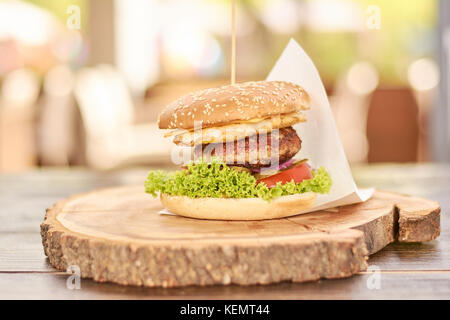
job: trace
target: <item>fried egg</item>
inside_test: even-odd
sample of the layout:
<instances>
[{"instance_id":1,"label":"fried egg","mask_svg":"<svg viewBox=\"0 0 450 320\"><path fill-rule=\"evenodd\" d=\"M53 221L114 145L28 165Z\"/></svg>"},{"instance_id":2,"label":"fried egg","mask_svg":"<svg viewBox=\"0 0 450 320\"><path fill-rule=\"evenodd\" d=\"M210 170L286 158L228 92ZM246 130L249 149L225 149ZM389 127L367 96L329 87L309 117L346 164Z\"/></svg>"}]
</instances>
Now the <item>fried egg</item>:
<instances>
[{"instance_id":1,"label":"fried egg","mask_svg":"<svg viewBox=\"0 0 450 320\"><path fill-rule=\"evenodd\" d=\"M306 121L306 118L303 113L299 112L262 119L253 119L248 121L237 123L233 123L223 126L202 128L198 130L174 130L164 135L167 136L174 136L173 142L179 145L192 146L200 144L215 143L238 140L256 134L266 134L275 129L292 126L293 124Z\"/></svg>"}]
</instances>

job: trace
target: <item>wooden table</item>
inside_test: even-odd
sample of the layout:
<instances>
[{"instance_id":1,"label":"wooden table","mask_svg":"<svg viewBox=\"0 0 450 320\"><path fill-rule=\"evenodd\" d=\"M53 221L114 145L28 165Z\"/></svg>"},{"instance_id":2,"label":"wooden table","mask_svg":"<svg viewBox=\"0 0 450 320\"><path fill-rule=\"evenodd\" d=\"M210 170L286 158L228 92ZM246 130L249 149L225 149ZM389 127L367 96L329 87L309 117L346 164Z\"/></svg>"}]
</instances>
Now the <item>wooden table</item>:
<instances>
[{"instance_id":1,"label":"wooden table","mask_svg":"<svg viewBox=\"0 0 450 320\"><path fill-rule=\"evenodd\" d=\"M142 183L148 169L134 169L116 172L100 173L78 169L63 169L35 171L27 173L0 176L0 299L138 299L145 298L156 299L361 299L450 299L450 224L447 219L447 212L450 208L450 165L443 164L391 165L386 164L352 168L359 187L374 186L381 189L414 195L438 201L441 206L441 235L437 240L420 244L392 244L371 257L369 261L370 270L346 279L294 284L287 283L265 286L221 286L177 288L173 289L129 287L106 283L98 283L85 279L81 279L81 289L68 289L66 285L69 274L57 271L49 265L43 252L39 230L46 209L56 201L72 194L109 186Z\"/></svg>"}]
</instances>

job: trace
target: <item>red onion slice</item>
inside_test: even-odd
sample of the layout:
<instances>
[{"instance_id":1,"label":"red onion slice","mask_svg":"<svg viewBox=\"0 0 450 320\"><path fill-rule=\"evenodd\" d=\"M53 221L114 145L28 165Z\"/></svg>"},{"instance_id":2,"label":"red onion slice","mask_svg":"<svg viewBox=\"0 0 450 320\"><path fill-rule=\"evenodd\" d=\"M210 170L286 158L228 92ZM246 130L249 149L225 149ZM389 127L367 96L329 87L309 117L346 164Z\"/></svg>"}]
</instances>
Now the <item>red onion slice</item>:
<instances>
[{"instance_id":1,"label":"red onion slice","mask_svg":"<svg viewBox=\"0 0 450 320\"><path fill-rule=\"evenodd\" d=\"M292 157L291 159L287 161L280 165L279 164L278 170L282 170L287 168L293 164L294 163L294 159Z\"/></svg>"},{"instance_id":2,"label":"red onion slice","mask_svg":"<svg viewBox=\"0 0 450 320\"><path fill-rule=\"evenodd\" d=\"M271 170L278 171L279 171L287 168L293 164L294 163L294 159L292 158L283 163L278 165L279 166L274 168ZM252 168L252 171L255 173L260 173L262 168ZM268 168L263 168L266 169Z\"/></svg>"}]
</instances>

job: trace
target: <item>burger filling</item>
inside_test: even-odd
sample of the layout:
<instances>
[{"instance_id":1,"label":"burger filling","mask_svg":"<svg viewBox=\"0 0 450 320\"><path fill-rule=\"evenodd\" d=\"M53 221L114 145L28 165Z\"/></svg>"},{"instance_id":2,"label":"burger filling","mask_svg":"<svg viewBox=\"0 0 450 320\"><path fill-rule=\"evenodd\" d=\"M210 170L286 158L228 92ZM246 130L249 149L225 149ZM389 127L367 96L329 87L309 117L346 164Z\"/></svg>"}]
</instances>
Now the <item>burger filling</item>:
<instances>
[{"instance_id":1,"label":"burger filling","mask_svg":"<svg viewBox=\"0 0 450 320\"><path fill-rule=\"evenodd\" d=\"M213 157L219 158L228 165L245 167L257 172L259 168L272 167L277 166L284 163L297 154L301 147L301 141L296 132L292 127L285 127L267 134L257 134L237 140L226 143L200 144L194 147L194 159L201 159L208 161Z\"/></svg>"},{"instance_id":2,"label":"burger filling","mask_svg":"<svg viewBox=\"0 0 450 320\"><path fill-rule=\"evenodd\" d=\"M146 192L156 196L158 192L169 195L186 196L192 198L260 198L268 201L283 196L299 194L308 192L321 193L328 193L332 183L329 175L326 170L322 167L312 171L307 164L303 162L265 178L257 179L255 174L245 171L237 170L215 157L207 162L201 160L188 164L186 169L173 172L154 171L150 172L145 183Z\"/></svg>"},{"instance_id":3,"label":"burger filling","mask_svg":"<svg viewBox=\"0 0 450 320\"><path fill-rule=\"evenodd\" d=\"M331 178L323 167L314 170L303 160L294 162L293 158L301 148L301 140L291 125L271 130L233 139L227 142L207 142L191 144L193 147L194 161L183 167L184 170L173 172L151 171L145 183L146 191L155 196L157 192L170 195L187 196L193 198L213 197L240 198L261 198L268 201L281 196L298 194L307 192L328 193L331 187Z\"/></svg>"}]
</instances>

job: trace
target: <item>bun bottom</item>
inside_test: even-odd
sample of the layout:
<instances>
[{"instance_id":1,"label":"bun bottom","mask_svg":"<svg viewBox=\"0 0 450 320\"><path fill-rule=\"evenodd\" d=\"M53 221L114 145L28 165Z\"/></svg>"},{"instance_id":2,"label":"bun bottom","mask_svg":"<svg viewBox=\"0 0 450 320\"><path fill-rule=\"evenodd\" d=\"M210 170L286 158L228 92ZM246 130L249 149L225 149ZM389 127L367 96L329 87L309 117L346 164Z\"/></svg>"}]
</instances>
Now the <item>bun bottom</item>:
<instances>
[{"instance_id":1,"label":"bun bottom","mask_svg":"<svg viewBox=\"0 0 450 320\"><path fill-rule=\"evenodd\" d=\"M161 201L165 208L172 212L182 216L199 219L220 220L260 220L280 218L294 215L301 211L308 209L314 204L317 195L311 191L306 193L279 197L269 202L259 198L244 198L240 199L224 198L190 198L186 196L173 196L165 194L160 195Z\"/></svg>"}]
</instances>

